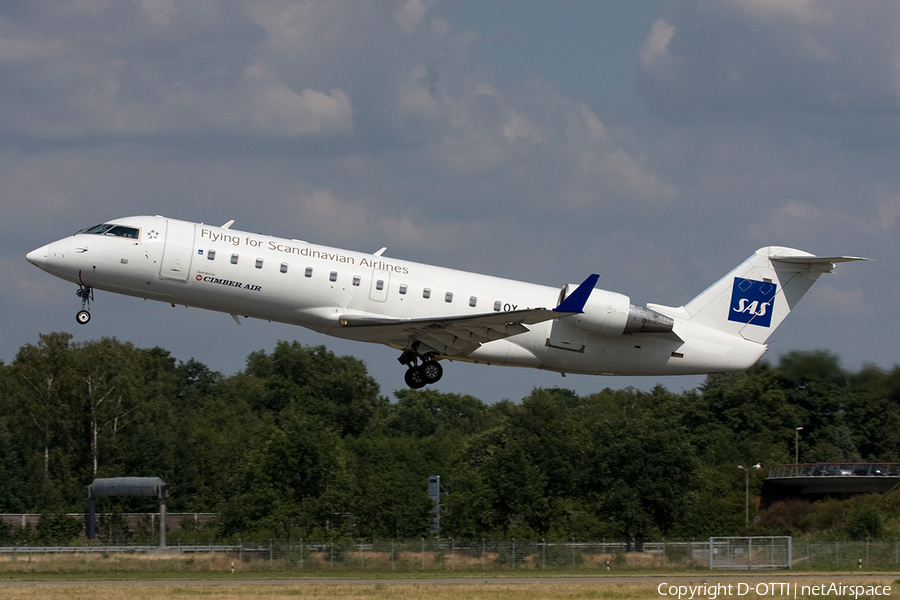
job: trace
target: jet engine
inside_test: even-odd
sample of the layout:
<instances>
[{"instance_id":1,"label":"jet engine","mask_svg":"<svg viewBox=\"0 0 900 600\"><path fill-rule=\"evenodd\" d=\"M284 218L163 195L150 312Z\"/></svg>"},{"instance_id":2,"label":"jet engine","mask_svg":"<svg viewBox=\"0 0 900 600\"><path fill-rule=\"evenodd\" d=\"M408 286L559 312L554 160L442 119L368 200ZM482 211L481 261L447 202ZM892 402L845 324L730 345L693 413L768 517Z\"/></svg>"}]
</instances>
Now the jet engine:
<instances>
[{"instance_id":1,"label":"jet engine","mask_svg":"<svg viewBox=\"0 0 900 600\"><path fill-rule=\"evenodd\" d=\"M629 297L621 294L599 289L594 289L588 299L581 314L576 314L561 320L571 325L600 335L613 336L636 333L664 333L672 331L674 322L672 318L647 308L631 304ZM577 288L578 284L568 284L561 289L559 300L560 304L569 293Z\"/></svg>"}]
</instances>

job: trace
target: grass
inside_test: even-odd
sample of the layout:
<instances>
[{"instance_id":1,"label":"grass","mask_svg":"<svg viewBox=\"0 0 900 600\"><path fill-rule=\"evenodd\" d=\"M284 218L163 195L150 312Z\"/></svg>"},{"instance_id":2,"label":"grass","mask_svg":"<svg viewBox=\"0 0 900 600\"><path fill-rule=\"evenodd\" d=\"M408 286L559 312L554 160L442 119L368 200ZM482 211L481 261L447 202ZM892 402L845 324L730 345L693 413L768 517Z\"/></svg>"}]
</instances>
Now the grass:
<instances>
[{"instance_id":1,"label":"grass","mask_svg":"<svg viewBox=\"0 0 900 600\"><path fill-rule=\"evenodd\" d=\"M206 600L235 600L249 598L269 599L388 600L418 600L426 596L429 600L496 600L653 599L660 600L669 596L660 596L656 582L621 583L580 583L548 581L539 583L507 583L488 579L486 583L432 584L425 582L390 582L371 584L305 582L285 584L170 584L16 584L0 586L0 596L5 600L35 600L47 598L98 600L126 598L130 600L173 600L202 598ZM751 592L739 598L751 600L780 597L771 595L759 596ZM887 577L877 585L894 585ZM865 585L876 585L874 581L867 581ZM821 578L815 578L815 583L822 583ZM847 584L853 579L847 576Z\"/></svg>"},{"instance_id":2,"label":"grass","mask_svg":"<svg viewBox=\"0 0 900 600\"><path fill-rule=\"evenodd\" d=\"M5 586L1 589L3 600L35 600L53 597L90 600L125 598L132 600L149 600L202 598L210 600L281 599L376 600L418 600L424 597L434 600L455 600L459 599L502 600L605 598L647 598L658 597L654 585L618 585L603 592L595 585L567 584L450 584L434 585L407 583L403 584L326 584L305 583L281 585L150 585L113 586L105 585L57 585Z\"/></svg>"}]
</instances>

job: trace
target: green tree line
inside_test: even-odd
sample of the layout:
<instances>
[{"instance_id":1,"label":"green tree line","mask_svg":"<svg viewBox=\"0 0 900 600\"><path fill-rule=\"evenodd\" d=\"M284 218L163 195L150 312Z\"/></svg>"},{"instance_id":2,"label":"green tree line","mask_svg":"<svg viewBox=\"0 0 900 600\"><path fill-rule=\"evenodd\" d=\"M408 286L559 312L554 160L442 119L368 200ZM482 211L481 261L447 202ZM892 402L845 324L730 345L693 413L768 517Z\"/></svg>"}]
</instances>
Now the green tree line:
<instances>
[{"instance_id":1,"label":"green tree line","mask_svg":"<svg viewBox=\"0 0 900 600\"><path fill-rule=\"evenodd\" d=\"M692 538L745 534L743 466L793 463L796 427L802 427L800 462L900 461L900 366L888 372L872 366L848 373L830 352L793 352L772 366L763 362L744 373L709 376L698 389L674 393L659 385L650 391L605 389L583 397L564 389L536 389L524 399L488 405L473 396L404 389L387 398L359 360L295 342L280 342L272 352L252 352L243 371L226 377L193 360L179 362L162 348L144 349L110 338L76 344L66 333L51 333L21 348L11 364L0 364L0 512L59 514L86 510L86 486L96 477L159 476L169 484L169 512L217 512L214 535L219 539L313 539L347 535L370 538L411 538L428 535L432 505L426 493L427 475L442 476L441 536L459 539L502 538L570 540ZM818 503L780 502L761 513L754 505L750 532L775 534L820 532L851 537L899 535L898 494ZM155 510L147 499L121 497L113 503L119 511ZM767 468L750 473L751 496L758 496Z\"/></svg>"}]
</instances>

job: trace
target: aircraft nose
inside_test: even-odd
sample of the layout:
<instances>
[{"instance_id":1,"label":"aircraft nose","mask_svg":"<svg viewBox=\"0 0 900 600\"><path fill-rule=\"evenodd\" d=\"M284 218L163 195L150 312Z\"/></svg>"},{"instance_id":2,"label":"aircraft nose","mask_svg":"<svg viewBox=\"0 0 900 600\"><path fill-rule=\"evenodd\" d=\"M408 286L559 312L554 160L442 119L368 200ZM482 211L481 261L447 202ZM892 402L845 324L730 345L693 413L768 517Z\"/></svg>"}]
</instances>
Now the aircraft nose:
<instances>
[{"instance_id":1,"label":"aircraft nose","mask_svg":"<svg viewBox=\"0 0 900 600\"><path fill-rule=\"evenodd\" d=\"M40 268L44 268L49 252L49 245L45 245L28 253L25 258L31 263Z\"/></svg>"}]
</instances>

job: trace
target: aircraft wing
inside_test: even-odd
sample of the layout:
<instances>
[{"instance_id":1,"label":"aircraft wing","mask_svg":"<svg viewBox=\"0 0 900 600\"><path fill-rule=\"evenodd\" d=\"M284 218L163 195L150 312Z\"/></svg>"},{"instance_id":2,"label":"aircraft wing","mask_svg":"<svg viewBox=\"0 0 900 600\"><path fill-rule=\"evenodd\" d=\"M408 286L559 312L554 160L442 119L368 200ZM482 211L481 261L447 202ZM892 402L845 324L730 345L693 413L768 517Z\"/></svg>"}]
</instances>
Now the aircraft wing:
<instances>
[{"instance_id":1,"label":"aircraft wing","mask_svg":"<svg viewBox=\"0 0 900 600\"><path fill-rule=\"evenodd\" d=\"M560 312L544 308L533 309L465 316L419 319L386 319L346 316L340 317L339 322L343 328L367 328L385 343L402 348L411 348L417 341L420 345L426 345L438 353L450 357L467 355L484 343L509 337L530 331L527 326L576 314L571 312Z\"/></svg>"},{"instance_id":2,"label":"aircraft wing","mask_svg":"<svg viewBox=\"0 0 900 600\"><path fill-rule=\"evenodd\" d=\"M414 348L417 342L420 354L423 345L429 347L439 354L450 357L467 355L485 343L506 338L529 331L527 326L580 313L598 279L598 275L591 275L555 309L539 308L513 311L485 313L480 315L417 319L393 319L362 317L347 315L339 317L339 324L344 328L366 328L382 342L400 348Z\"/></svg>"}]
</instances>

